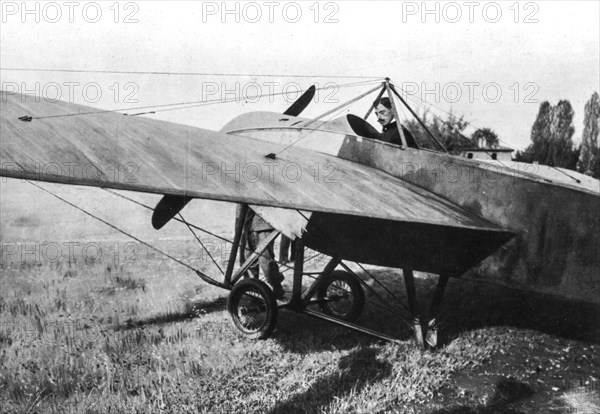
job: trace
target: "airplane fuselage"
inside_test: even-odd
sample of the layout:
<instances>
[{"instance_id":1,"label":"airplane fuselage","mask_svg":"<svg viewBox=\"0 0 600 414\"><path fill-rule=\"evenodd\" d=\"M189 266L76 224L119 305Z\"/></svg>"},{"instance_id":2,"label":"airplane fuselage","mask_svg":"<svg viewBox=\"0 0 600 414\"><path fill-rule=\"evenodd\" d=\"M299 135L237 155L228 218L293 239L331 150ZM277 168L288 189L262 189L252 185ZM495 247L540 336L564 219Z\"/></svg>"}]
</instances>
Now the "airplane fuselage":
<instances>
[{"instance_id":1,"label":"airplane fuselage","mask_svg":"<svg viewBox=\"0 0 600 414\"><path fill-rule=\"evenodd\" d=\"M379 141L356 136L345 118L311 124L306 128L307 119L266 112L256 112L239 116L225 126L223 132L286 145L293 145L321 152L378 169L433 193L517 235L469 272L470 277L489 279L503 284L590 301L598 301L600 294L600 189L593 181L580 184L569 176L551 178L542 171L543 167L531 164L491 162L471 159L423 149L405 148ZM362 229L358 219L329 223L329 232L362 234L363 237L345 237L356 245L346 247L360 258L360 249L368 249L367 233L381 234L384 228L374 228L372 223L365 223ZM389 265L397 265L391 257L401 255L436 255L435 247L425 252L404 249L395 252L380 236L374 239L372 249L365 256L376 257L375 246L380 245L382 259L378 264L385 264L388 255ZM335 179L335 166L316 166L326 178ZM452 243L451 239L439 234L440 243ZM315 246L326 250L324 242ZM321 220L320 227L326 226L326 220ZM484 240L473 240L475 244ZM441 256L440 261L449 259Z\"/></svg>"}]
</instances>

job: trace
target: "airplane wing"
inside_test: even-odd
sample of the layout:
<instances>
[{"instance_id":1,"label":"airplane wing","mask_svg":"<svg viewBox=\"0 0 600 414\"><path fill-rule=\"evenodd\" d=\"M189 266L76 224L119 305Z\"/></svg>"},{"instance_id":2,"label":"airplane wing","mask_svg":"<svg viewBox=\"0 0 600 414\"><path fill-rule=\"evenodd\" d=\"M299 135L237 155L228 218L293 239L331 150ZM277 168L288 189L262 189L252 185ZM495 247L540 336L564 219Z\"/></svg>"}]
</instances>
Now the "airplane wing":
<instances>
[{"instance_id":1,"label":"airplane wing","mask_svg":"<svg viewBox=\"0 0 600 414\"><path fill-rule=\"evenodd\" d=\"M379 170L321 153L203 129L114 112L101 112L96 109L59 101L50 102L37 97L2 92L0 128L0 175L16 178L218 200L266 206L399 222L419 223L504 234L505 230L448 201Z\"/></svg>"}]
</instances>

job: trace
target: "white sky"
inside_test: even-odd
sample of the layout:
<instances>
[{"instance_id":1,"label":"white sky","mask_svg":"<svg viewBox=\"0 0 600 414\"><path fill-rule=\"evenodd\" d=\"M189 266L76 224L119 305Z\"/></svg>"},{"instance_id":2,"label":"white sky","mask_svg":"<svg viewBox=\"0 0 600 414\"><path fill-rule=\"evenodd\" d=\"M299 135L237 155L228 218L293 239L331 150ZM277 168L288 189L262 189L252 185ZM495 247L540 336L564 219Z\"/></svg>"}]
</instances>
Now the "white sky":
<instances>
[{"instance_id":1,"label":"white sky","mask_svg":"<svg viewBox=\"0 0 600 414\"><path fill-rule=\"evenodd\" d=\"M228 2L226 7L234 12L225 15L223 2L62 2L39 2L3 1L0 35L0 64L2 68L56 69L305 75L301 78L195 76L1 71L2 89L43 93L51 98L60 93L62 99L109 109L223 98L226 89L255 94L257 84L262 92L287 90L330 82L344 84L357 79L322 78L318 76L385 76L444 111L462 114L477 127L490 127L496 131L505 145L527 147L531 128L541 101L547 100L556 105L559 99L568 99L575 109L575 140L579 140L583 126L583 106L594 91L600 90L600 2L550 1L524 2L345 2ZM284 111L293 99L274 98L251 104L233 103L158 113L152 117L217 129L241 112L256 110ZM322 93L303 115L316 116L336 105L322 102L326 96L339 103L370 88L363 86ZM351 111L362 115L368 102L351 107ZM422 96L423 89L434 91L437 83L439 92ZM129 103L125 99L130 92L138 103ZM94 103L97 89L102 93L101 99ZM262 17L251 23L259 9ZM303 13L294 24L297 9ZM423 16L424 7L433 12ZM127 17L138 22L125 23Z\"/></svg>"}]
</instances>

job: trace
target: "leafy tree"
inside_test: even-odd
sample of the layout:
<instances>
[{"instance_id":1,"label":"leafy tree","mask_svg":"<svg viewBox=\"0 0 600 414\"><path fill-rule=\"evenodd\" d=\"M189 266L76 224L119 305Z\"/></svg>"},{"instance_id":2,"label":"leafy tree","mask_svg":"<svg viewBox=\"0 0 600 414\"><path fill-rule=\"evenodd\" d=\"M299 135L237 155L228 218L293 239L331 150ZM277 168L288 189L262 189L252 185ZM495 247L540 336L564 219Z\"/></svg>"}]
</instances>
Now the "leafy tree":
<instances>
[{"instance_id":1,"label":"leafy tree","mask_svg":"<svg viewBox=\"0 0 600 414\"><path fill-rule=\"evenodd\" d=\"M531 138L532 142L525 152L528 154L517 153L516 159L523 161L527 160L536 161L541 164L571 169L575 169L579 153L579 149L574 146L572 139L575 130L572 124L574 113L571 105L568 100L561 100L555 107L551 106L546 100L540 105L540 109L532 127Z\"/></svg>"},{"instance_id":2,"label":"leafy tree","mask_svg":"<svg viewBox=\"0 0 600 414\"><path fill-rule=\"evenodd\" d=\"M531 143L526 152L531 161L537 161L545 165L550 145L550 126L552 114L552 107L548 101L545 101L541 103L539 111L531 131Z\"/></svg>"},{"instance_id":3,"label":"leafy tree","mask_svg":"<svg viewBox=\"0 0 600 414\"><path fill-rule=\"evenodd\" d=\"M420 148L426 148L428 149L439 150L439 146L435 144L427 132L419 122L411 116L411 118L401 123L411 132ZM432 131L432 123L429 119L430 117L428 111L425 111L420 118L427 127L439 141L439 134L435 133L438 131Z\"/></svg>"},{"instance_id":4,"label":"leafy tree","mask_svg":"<svg viewBox=\"0 0 600 414\"><path fill-rule=\"evenodd\" d=\"M488 148L496 148L499 144L499 139L497 135L494 131L489 128L480 128L473 133L471 137L471 141L475 146L479 147L483 146L480 144L482 143Z\"/></svg>"},{"instance_id":5,"label":"leafy tree","mask_svg":"<svg viewBox=\"0 0 600 414\"><path fill-rule=\"evenodd\" d=\"M453 113L449 113L448 118L444 120L434 116L429 117L429 112L425 112L421 118L424 123L432 134L440 142L452 153L459 153L469 139L465 137L462 133L469 123L464 120L464 116L456 117ZM418 145L422 148L426 148L439 150L439 146L434 143L429 135L416 119L409 119L403 123L416 139Z\"/></svg>"},{"instance_id":6,"label":"leafy tree","mask_svg":"<svg viewBox=\"0 0 600 414\"><path fill-rule=\"evenodd\" d=\"M572 139L575 129L572 123L574 112L570 103L566 100L561 100L553 109L553 114L550 127L551 139L551 147L549 165L564 167L574 170L577 160L575 157L575 164L573 161L575 151Z\"/></svg>"},{"instance_id":7,"label":"leafy tree","mask_svg":"<svg viewBox=\"0 0 600 414\"><path fill-rule=\"evenodd\" d=\"M598 147L598 140L600 125L600 97L598 92L594 92L591 97L585 105L584 128L582 137L581 152L577 166L578 171L586 174L591 175L595 178L600 178L600 151Z\"/></svg>"},{"instance_id":8,"label":"leafy tree","mask_svg":"<svg viewBox=\"0 0 600 414\"><path fill-rule=\"evenodd\" d=\"M514 158L514 161L521 162L530 163L534 162L532 153L525 151L517 151Z\"/></svg>"},{"instance_id":9,"label":"leafy tree","mask_svg":"<svg viewBox=\"0 0 600 414\"><path fill-rule=\"evenodd\" d=\"M434 122L434 126L439 132L442 142L450 153L457 153L461 152L461 149L465 147L465 141L469 141L462 133L468 125L468 122L464 120L464 117L457 118L453 113L450 113L446 121L441 121L435 117Z\"/></svg>"}]
</instances>

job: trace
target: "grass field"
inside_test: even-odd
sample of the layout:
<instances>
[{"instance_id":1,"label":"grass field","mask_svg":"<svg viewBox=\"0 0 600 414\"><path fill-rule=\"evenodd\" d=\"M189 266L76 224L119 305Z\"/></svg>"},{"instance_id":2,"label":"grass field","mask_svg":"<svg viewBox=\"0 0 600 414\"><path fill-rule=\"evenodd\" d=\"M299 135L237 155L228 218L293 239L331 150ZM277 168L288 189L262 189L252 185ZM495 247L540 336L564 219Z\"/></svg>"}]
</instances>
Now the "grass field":
<instances>
[{"instance_id":1,"label":"grass field","mask_svg":"<svg viewBox=\"0 0 600 414\"><path fill-rule=\"evenodd\" d=\"M268 341L252 341L240 336L232 327L225 309L226 292L205 284L189 270L141 244L129 240L36 189L11 180L1 186L0 363L0 412L5 413L239 413L251 412L278 413L509 413L600 413L600 307L576 302L451 279L442 312L443 346L438 351L421 351L413 345L408 328L376 306L372 294L359 323L403 338L402 344L390 344L290 312L280 312L277 329ZM94 209L129 231L214 275L218 271L185 230L175 225L158 234L149 228L149 214L96 190L65 189L46 186ZM231 206L206 202L190 207L185 216L230 238L233 213ZM394 269L370 268L397 296L404 297L401 273ZM227 248L208 236L207 241L220 262L226 257ZM435 280L422 274L417 287L427 293ZM137 198L152 204L156 198ZM382 295L391 300L384 290L375 288Z\"/></svg>"}]
</instances>

